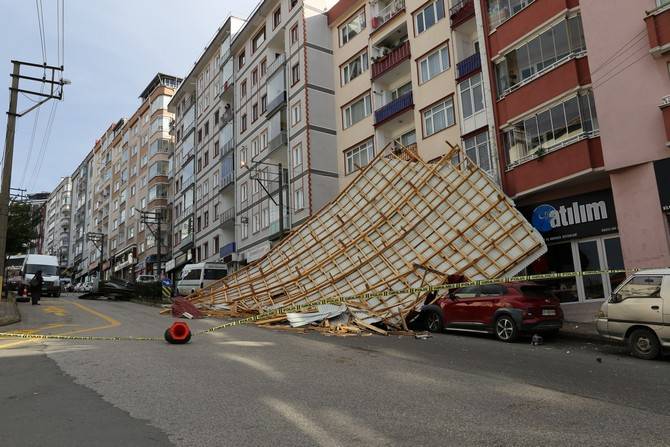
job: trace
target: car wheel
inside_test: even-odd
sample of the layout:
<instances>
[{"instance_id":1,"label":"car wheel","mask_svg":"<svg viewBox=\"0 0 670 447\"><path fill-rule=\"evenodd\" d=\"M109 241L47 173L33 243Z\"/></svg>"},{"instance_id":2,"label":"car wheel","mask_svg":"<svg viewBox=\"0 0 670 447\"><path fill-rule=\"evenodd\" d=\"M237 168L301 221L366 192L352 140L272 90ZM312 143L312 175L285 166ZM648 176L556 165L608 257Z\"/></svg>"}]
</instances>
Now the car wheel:
<instances>
[{"instance_id":1,"label":"car wheel","mask_svg":"<svg viewBox=\"0 0 670 447\"><path fill-rule=\"evenodd\" d=\"M444 326L441 313L435 309L425 309L421 312L422 314L421 320L422 320L422 327L430 332L441 332L444 330Z\"/></svg>"},{"instance_id":2,"label":"car wheel","mask_svg":"<svg viewBox=\"0 0 670 447\"><path fill-rule=\"evenodd\" d=\"M515 341L518 336L518 330L515 321L509 316L505 315L496 319L494 328L496 337L501 341L507 342L511 342Z\"/></svg>"},{"instance_id":3,"label":"car wheel","mask_svg":"<svg viewBox=\"0 0 670 447\"><path fill-rule=\"evenodd\" d=\"M659 356L661 347L657 337L655 333L649 329L642 329L637 329L632 332L629 338L629 342L632 355L639 358L649 360L655 359Z\"/></svg>"}]
</instances>

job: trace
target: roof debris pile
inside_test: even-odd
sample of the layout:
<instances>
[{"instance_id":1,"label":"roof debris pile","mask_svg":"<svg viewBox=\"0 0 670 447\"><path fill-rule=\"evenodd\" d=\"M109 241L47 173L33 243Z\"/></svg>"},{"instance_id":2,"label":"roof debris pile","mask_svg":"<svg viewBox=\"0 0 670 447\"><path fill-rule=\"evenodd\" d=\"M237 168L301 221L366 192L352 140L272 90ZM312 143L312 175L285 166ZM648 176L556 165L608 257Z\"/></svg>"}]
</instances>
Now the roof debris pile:
<instances>
[{"instance_id":1,"label":"roof debris pile","mask_svg":"<svg viewBox=\"0 0 670 447\"><path fill-rule=\"evenodd\" d=\"M269 312L284 306L315 303L324 300L373 292L400 290L447 283L449 275L462 275L473 280L515 275L547 250L543 238L523 217L490 177L473 163L466 160L456 164L452 162L457 149L453 147L446 155L429 164L408 149L399 154L386 151L380 154L333 200L303 224L295 228L261 259L188 297L206 314L212 316L243 316ZM332 320L346 314L350 320L340 327L373 330L368 327L381 322L386 328L407 331L406 320L409 314L421 306L428 296L426 292L396 292L385 296L350 299L341 305L318 305L308 311L276 315L273 322L289 322L292 327L312 326L316 323L331 325Z\"/></svg>"}]
</instances>

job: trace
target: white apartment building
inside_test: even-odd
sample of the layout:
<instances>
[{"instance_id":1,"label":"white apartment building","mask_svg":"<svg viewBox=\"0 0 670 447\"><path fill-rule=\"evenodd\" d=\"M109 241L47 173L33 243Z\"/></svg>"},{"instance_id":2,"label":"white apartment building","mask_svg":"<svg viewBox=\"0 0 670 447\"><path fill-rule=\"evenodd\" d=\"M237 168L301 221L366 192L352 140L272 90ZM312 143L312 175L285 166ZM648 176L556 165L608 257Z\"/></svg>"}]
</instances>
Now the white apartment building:
<instances>
[{"instance_id":1,"label":"white apartment building","mask_svg":"<svg viewBox=\"0 0 670 447\"><path fill-rule=\"evenodd\" d=\"M58 256L60 266L64 267L68 266L70 240L71 210L71 203L72 185L71 178L68 176L62 178L56 187L50 194L46 203L43 254Z\"/></svg>"},{"instance_id":2,"label":"white apartment building","mask_svg":"<svg viewBox=\"0 0 670 447\"><path fill-rule=\"evenodd\" d=\"M333 63L331 39L326 31L328 24L326 13L329 3L322 0L265 0L258 5L232 43L234 82L235 163L231 169L236 179L236 249L240 260L250 263L268 252L273 241L281 236L281 227L286 230L302 222L319 209L338 192L337 148L334 106ZM281 171L282 195L280 200L280 165Z\"/></svg>"},{"instance_id":3,"label":"white apartment building","mask_svg":"<svg viewBox=\"0 0 670 447\"><path fill-rule=\"evenodd\" d=\"M232 71L230 48L232 37L244 24L244 20L230 16L219 29L191 70L169 104L169 110L176 114L172 131L176 144L173 160L173 175L171 181L173 219L173 256L166 266L167 273L176 272L187 262L214 261L224 260L235 251L234 210L234 178L230 171L232 167L233 138Z\"/></svg>"},{"instance_id":4,"label":"white apartment building","mask_svg":"<svg viewBox=\"0 0 670 447\"><path fill-rule=\"evenodd\" d=\"M86 236L90 224L91 210L91 196L90 181L92 174L92 166L93 154L91 151L80 164L71 176L72 188L72 207L70 227L70 244L68 260L68 266L71 270L74 279L77 280L88 272L89 254Z\"/></svg>"}]
</instances>

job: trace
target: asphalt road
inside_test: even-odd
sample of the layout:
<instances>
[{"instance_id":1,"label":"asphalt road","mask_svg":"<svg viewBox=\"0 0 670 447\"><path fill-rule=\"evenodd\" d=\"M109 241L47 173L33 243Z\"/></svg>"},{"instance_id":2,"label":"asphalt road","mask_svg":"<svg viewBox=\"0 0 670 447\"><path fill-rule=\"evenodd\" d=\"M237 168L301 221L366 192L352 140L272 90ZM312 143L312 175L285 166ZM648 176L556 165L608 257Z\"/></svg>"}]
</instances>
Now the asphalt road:
<instances>
[{"instance_id":1,"label":"asphalt road","mask_svg":"<svg viewBox=\"0 0 670 447\"><path fill-rule=\"evenodd\" d=\"M301 335L250 327L240 327L195 337L190 345L176 346L161 342L47 341L0 340L0 430L4 445L20 446L161 445L196 446L297 446L456 445L460 446L557 445L668 445L667 428L670 424L670 361L643 361L629 357L624 350L610 345L557 340L535 348L526 341L507 345L483 336L439 335L427 340L380 336L339 338L312 334ZM81 301L68 297L42 300L42 306L20 305L24 322L5 329L65 334L160 336L173 319L158 315L157 309L131 303ZM217 322L203 320L190 322L197 330Z\"/></svg>"}]
</instances>

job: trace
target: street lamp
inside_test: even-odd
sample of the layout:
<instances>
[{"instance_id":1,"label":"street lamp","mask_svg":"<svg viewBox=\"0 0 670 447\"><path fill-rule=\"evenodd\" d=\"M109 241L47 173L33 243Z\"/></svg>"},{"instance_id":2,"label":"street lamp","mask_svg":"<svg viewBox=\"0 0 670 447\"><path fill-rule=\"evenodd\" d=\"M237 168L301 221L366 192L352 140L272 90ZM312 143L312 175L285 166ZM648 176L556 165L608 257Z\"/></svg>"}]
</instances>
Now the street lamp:
<instances>
[{"instance_id":1,"label":"street lamp","mask_svg":"<svg viewBox=\"0 0 670 447\"><path fill-rule=\"evenodd\" d=\"M248 171L249 171L251 178L256 180L269 198L279 209L279 238L284 234L284 215L283 192L284 187L282 162L277 164L264 162L256 162L252 159L254 166L259 165L263 165L277 167L278 171L278 179L276 180L264 179L267 181L276 182L278 183L279 197L277 202L265 186L258 176L252 177L251 173L256 171L248 166L245 160L240 161L240 166Z\"/></svg>"}]
</instances>

